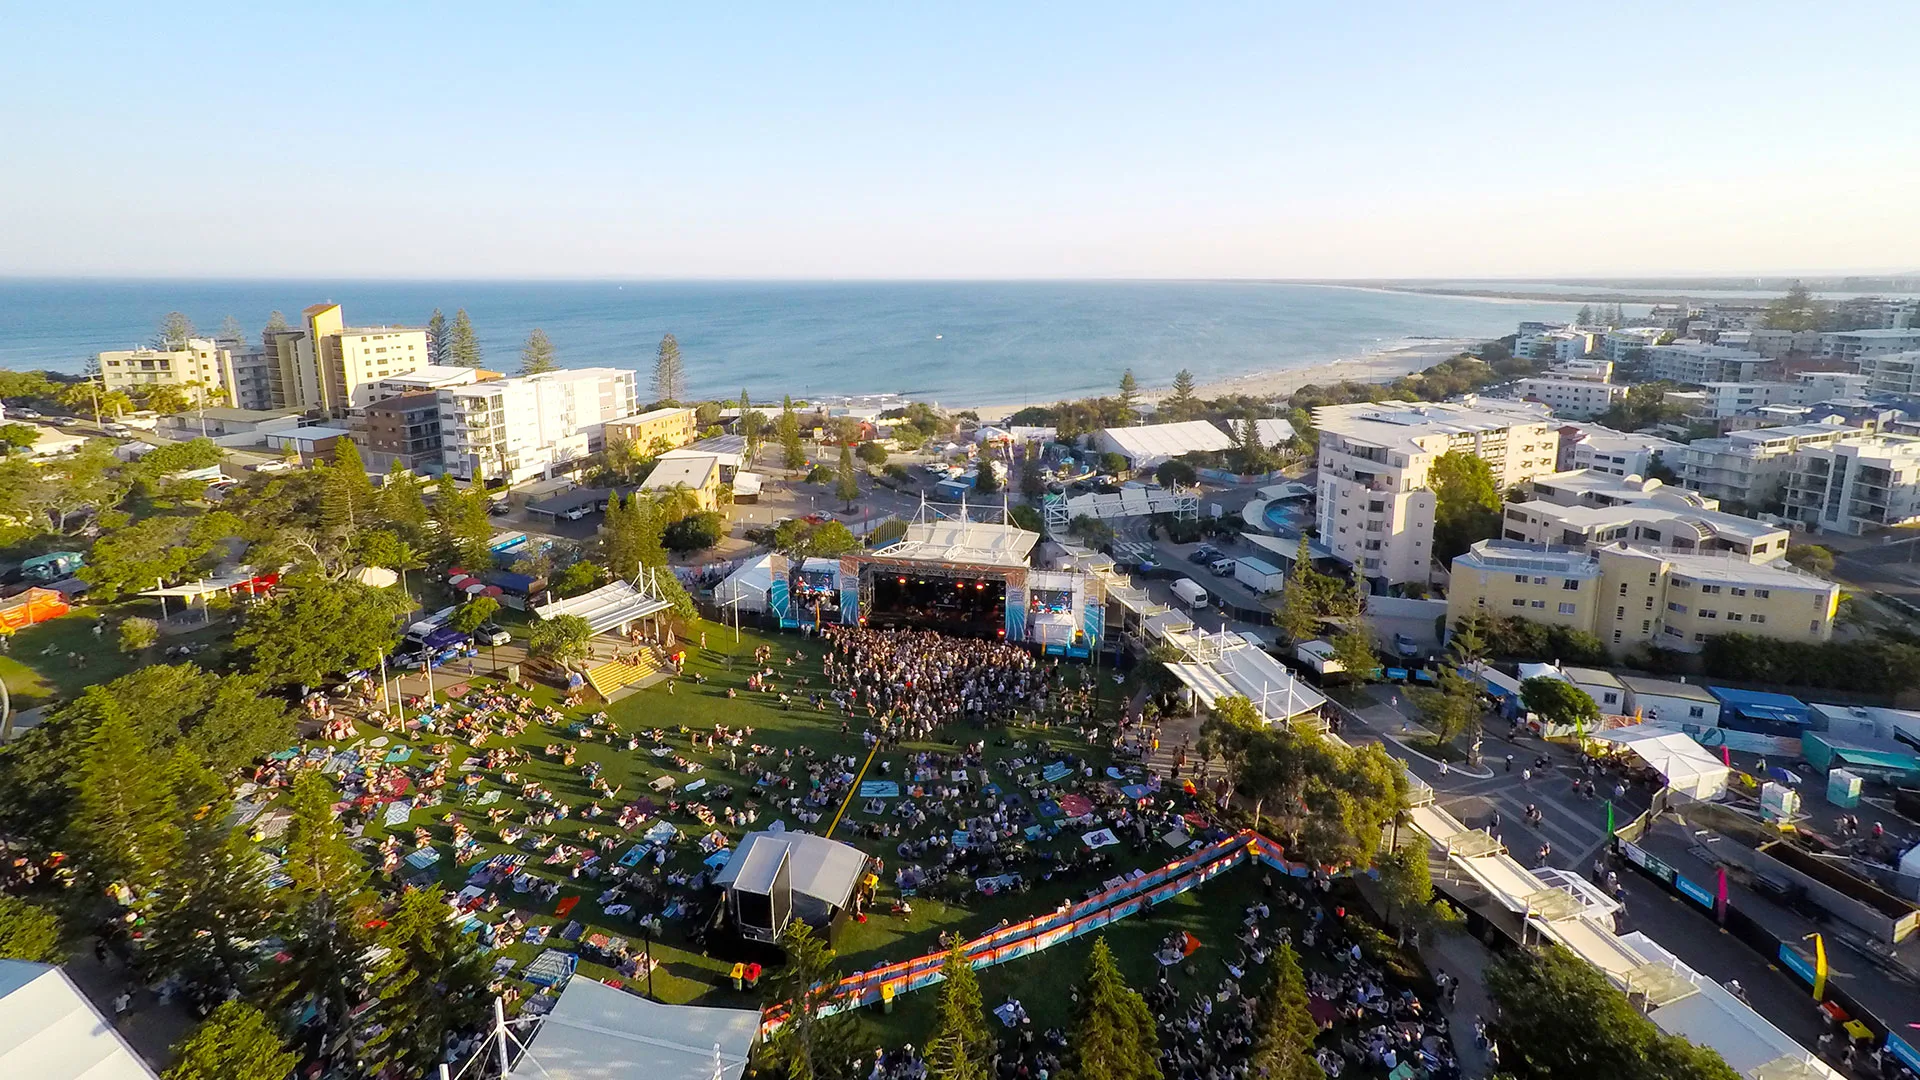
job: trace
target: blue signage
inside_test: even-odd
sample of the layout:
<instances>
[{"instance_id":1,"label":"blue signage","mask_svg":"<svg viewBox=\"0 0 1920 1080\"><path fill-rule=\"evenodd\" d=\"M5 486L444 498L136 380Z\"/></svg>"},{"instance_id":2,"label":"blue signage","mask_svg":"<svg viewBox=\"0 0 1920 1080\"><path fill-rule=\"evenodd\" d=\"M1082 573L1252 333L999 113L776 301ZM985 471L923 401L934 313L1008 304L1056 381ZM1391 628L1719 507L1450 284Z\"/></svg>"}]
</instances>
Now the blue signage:
<instances>
[{"instance_id":1,"label":"blue signage","mask_svg":"<svg viewBox=\"0 0 1920 1080\"><path fill-rule=\"evenodd\" d=\"M1710 893L1681 876L1675 874L1674 883L1679 892L1707 908L1712 909L1715 905L1714 897Z\"/></svg>"},{"instance_id":2,"label":"blue signage","mask_svg":"<svg viewBox=\"0 0 1920 1080\"><path fill-rule=\"evenodd\" d=\"M1779 947L1778 958L1781 964L1797 975L1810 986L1815 981L1815 972L1812 964L1802 957L1787 944L1783 942Z\"/></svg>"}]
</instances>

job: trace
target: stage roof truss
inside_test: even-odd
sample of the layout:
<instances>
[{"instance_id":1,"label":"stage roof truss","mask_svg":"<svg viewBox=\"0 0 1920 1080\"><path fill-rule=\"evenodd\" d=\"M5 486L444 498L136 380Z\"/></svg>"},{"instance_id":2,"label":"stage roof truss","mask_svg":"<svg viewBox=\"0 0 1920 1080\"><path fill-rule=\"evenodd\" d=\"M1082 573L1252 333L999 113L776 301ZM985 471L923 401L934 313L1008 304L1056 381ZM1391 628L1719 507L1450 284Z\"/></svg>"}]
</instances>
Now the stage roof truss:
<instances>
[{"instance_id":1,"label":"stage roof truss","mask_svg":"<svg viewBox=\"0 0 1920 1080\"><path fill-rule=\"evenodd\" d=\"M1699 992L1692 980L1664 962L1656 960L1644 963L1629 970L1624 979L1626 993L1643 995L1649 1009L1657 1009L1687 998Z\"/></svg>"}]
</instances>

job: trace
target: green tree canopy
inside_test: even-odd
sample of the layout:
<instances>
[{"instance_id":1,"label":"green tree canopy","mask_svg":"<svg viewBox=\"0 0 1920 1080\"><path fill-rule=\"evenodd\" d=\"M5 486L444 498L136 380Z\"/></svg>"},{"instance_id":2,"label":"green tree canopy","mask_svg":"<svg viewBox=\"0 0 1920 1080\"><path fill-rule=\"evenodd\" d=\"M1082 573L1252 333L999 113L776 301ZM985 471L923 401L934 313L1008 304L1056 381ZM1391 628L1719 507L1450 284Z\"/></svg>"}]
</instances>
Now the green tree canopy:
<instances>
[{"instance_id":1,"label":"green tree canopy","mask_svg":"<svg viewBox=\"0 0 1920 1080\"><path fill-rule=\"evenodd\" d=\"M376 667L383 653L391 653L400 635L395 621L404 614L408 602L397 594L348 581L328 581L310 574L283 580L274 596L254 608L234 638L234 644L250 661L250 670L272 683L317 685L330 675Z\"/></svg>"},{"instance_id":2,"label":"green tree canopy","mask_svg":"<svg viewBox=\"0 0 1920 1080\"><path fill-rule=\"evenodd\" d=\"M22 960L37 963L58 963L63 959L60 924L57 916L47 908L16 896L0 892L0 959Z\"/></svg>"},{"instance_id":3,"label":"green tree canopy","mask_svg":"<svg viewBox=\"0 0 1920 1080\"><path fill-rule=\"evenodd\" d=\"M857 1041L856 1014L851 1011L825 1012L834 1002L840 978L835 951L804 922L795 918L780 940L789 961L774 985L776 996L789 1004L786 1020L764 1044L763 1056L791 1080L855 1080L866 1047Z\"/></svg>"},{"instance_id":4,"label":"green tree canopy","mask_svg":"<svg viewBox=\"0 0 1920 1080\"><path fill-rule=\"evenodd\" d=\"M1794 331L1808 331L1821 329L1827 317L1826 305L1815 299L1803 284L1795 282L1785 295L1769 302L1763 320L1765 328Z\"/></svg>"},{"instance_id":5,"label":"green tree canopy","mask_svg":"<svg viewBox=\"0 0 1920 1080\"><path fill-rule=\"evenodd\" d=\"M836 476L835 494L849 509L860 493L857 472L851 447L844 443L840 447Z\"/></svg>"},{"instance_id":6,"label":"green tree canopy","mask_svg":"<svg viewBox=\"0 0 1920 1080\"><path fill-rule=\"evenodd\" d=\"M677 403L684 399L686 392L686 374L680 348L674 335L668 332L662 338L658 346L652 386L656 400L665 403Z\"/></svg>"},{"instance_id":7,"label":"green tree canopy","mask_svg":"<svg viewBox=\"0 0 1920 1080\"><path fill-rule=\"evenodd\" d=\"M1597 724L1601 715L1598 706L1587 692L1563 680L1547 677L1535 677L1523 681L1521 685L1522 703L1527 710L1540 715L1550 723L1563 725L1582 724L1590 728Z\"/></svg>"},{"instance_id":8,"label":"green tree canopy","mask_svg":"<svg viewBox=\"0 0 1920 1080\"><path fill-rule=\"evenodd\" d=\"M470 635L476 632L482 624L495 617L501 607L499 601L491 596L480 596L470 599L459 607L448 620L448 626L456 631Z\"/></svg>"},{"instance_id":9,"label":"green tree canopy","mask_svg":"<svg viewBox=\"0 0 1920 1080\"><path fill-rule=\"evenodd\" d=\"M1103 935L1095 939L1088 961L1070 1029L1062 1074L1072 1080L1161 1080L1156 1023L1143 998L1125 983Z\"/></svg>"},{"instance_id":10,"label":"green tree canopy","mask_svg":"<svg viewBox=\"0 0 1920 1080\"><path fill-rule=\"evenodd\" d=\"M582 617L571 615L560 615L550 619L543 619L534 626L529 636L529 649L533 654L563 665L585 658L588 654L593 633L591 625Z\"/></svg>"},{"instance_id":11,"label":"green tree canopy","mask_svg":"<svg viewBox=\"0 0 1920 1080\"><path fill-rule=\"evenodd\" d=\"M521 375L540 374L557 370L559 366L552 343L543 330L536 328L530 332L521 352Z\"/></svg>"},{"instance_id":12,"label":"green tree canopy","mask_svg":"<svg viewBox=\"0 0 1920 1080\"><path fill-rule=\"evenodd\" d=\"M800 426L790 394L783 399L782 411L776 425L776 432L782 447L783 464L790 469L798 469L805 465L806 458L802 443Z\"/></svg>"},{"instance_id":13,"label":"green tree canopy","mask_svg":"<svg viewBox=\"0 0 1920 1080\"><path fill-rule=\"evenodd\" d=\"M266 1015L253 1005L240 1001L223 1002L175 1048L175 1059L162 1080L284 1080L298 1063L300 1055L286 1048L280 1035Z\"/></svg>"},{"instance_id":14,"label":"green tree canopy","mask_svg":"<svg viewBox=\"0 0 1920 1080\"><path fill-rule=\"evenodd\" d=\"M479 369L483 358L481 348L471 320L466 310L462 308L457 310L452 326L447 335L447 343L445 349L445 360L449 365Z\"/></svg>"},{"instance_id":15,"label":"green tree canopy","mask_svg":"<svg viewBox=\"0 0 1920 1080\"><path fill-rule=\"evenodd\" d=\"M450 908L436 884L426 889L405 889L378 940L388 951L373 972L377 1019L382 1028L369 1047L376 1057L410 1075L427 1076L443 1054L449 1035L467 1030L479 1022L487 1007L488 960L450 917Z\"/></svg>"},{"instance_id":16,"label":"green tree canopy","mask_svg":"<svg viewBox=\"0 0 1920 1080\"><path fill-rule=\"evenodd\" d=\"M105 689L95 686L85 690L81 698L97 715L75 775L73 812L69 827L71 843L87 873L102 887L120 883L133 890L136 905L144 908L180 853L182 839L174 811L174 798L166 770L153 768L149 746L140 738L139 731Z\"/></svg>"},{"instance_id":17,"label":"green tree canopy","mask_svg":"<svg viewBox=\"0 0 1920 1080\"><path fill-rule=\"evenodd\" d=\"M983 1002L977 978L962 941L956 941L949 951L942 969L943 980L940 993L935 1034L926 1046L925 1057L931 1080L992 1080L988 1065L996 1046L986 1023Z\"/></svg>"},{"instance_id":18,"label":"green tree canopy","mask_svg":"<svg viewBox=\"0 0 1920 1080\"><path fill-rule=\"evenodd\" d=\"M437 366L449 366L449 351L450 343L446 318L440 309L435 307L427 323L428 349L428 363Z\"/></svg>"},{"instance_id":19,"label":"green tree canopy","mask_svg":"<svg viewBox=\"0 0 1920 1080\"><path fill-rule=\"evenodd\" d=\"M1462 451L1448 451L1437 459L1429 472L1428 483L1436 498L1433 556L1444 565L1467 550L1475 542L1498 535L1501 504L1500 494L1488 463L1477 455Z\"/></svg>"},{"instance_id":20,"label":"green tree canopy","mask_svg":"<svg viewBox=\"0 0 1920 1080\"><path fill-rule=\"evenodd\" d=\"M1273 951L1274 983L1262 1005L1256 1028L1252 1064L1266 1080L1324 1080L1324 1073L1312 1055L1319 1028L1311 1013L1306 984L1295 952L1290 944L1282 942Z\"/></svg>"}]
</instances>

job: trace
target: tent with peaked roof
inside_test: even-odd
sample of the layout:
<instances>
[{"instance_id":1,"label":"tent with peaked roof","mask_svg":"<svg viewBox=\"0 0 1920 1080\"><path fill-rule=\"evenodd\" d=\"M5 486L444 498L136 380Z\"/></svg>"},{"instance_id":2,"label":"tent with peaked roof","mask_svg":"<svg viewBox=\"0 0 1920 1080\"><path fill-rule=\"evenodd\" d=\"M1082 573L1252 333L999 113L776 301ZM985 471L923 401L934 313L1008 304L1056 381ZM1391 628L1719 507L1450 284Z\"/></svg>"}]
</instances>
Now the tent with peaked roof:
<instances>
[{"instance_id":1,"label":"tent with peaked roof","mask_svg":"<svg viewBox=\"0 0 1920 1080\"><path fill-rule=\"evenodd\" d=\"M0 1075L37 1080L154 1080L154 1074L58 966L0 959Z\"/></svg>"},{"instance_id":2,"label":"tent with peaked roof","mask_svg":"<svg viewBox=\"0 0 1920 1080\"><path fill-rule=\"evenodd\" d=\"M759 1011L659 1004L577 974L568 983L552 1011L538 1023L526 1053L516 1062L507 1080L740 1080L759 1029Z\"/></svg>"}]
</instances>

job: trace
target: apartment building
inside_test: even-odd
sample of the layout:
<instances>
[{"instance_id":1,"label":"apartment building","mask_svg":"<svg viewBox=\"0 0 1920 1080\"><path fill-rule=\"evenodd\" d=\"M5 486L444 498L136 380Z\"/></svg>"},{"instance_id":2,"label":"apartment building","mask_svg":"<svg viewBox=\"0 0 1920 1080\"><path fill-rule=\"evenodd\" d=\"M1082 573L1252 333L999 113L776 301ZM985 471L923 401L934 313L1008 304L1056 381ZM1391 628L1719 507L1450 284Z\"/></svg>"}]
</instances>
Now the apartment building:
<instances>
[{"instance_id":1,"label":"apartment building","mask_svg":"<svg viewBox=\"0 0 1920 1080\"><path fill-rule=\"evenodd\" d=\"M1717 421L1766 406L1778 404L1801 404L1807 391L1799 382L1719 382L1702 383L1705 399L1702 406L1691 413L1689 418L1704 421Z\"/></svg>"},{"instance_id":2,"label":"apartment building","mask_svg":"<svg viewBox=\"0 0 1920 1080\"><path fill-rule=\"evenodd\" d=\"M1600 354L1608 361L1615 364L1624 363L1637 353L1658 343L1669 331L1664 327L1645 326L1610 329L1603 337L1600 344Z\"/></svg>"},{"instance_id":3,"label":"apartment building","mask_svg":"<svg viewBox=\"0 0 1920 1080\"><path fill-rule=\"evenodd\" d=\"M537 476L550 476L574 467L603 446L605 423L634 413L635 385L634 372L609 368L585 368L486 381L436 390L439 403L443 469L461 480L505 480L510 483Z\"/></svg>"},{"instance_id":4,"label":"apartment building","mask_svg":"<svg viewBox=\"0 0 1920 1080\"><path fill-rule=\"evenodd\" d=\"M1558 416L1574 419L1588 419L1605 412L1615 403L1624 399L1630 390L1628 386L1571 374L1551 373L1547 375L1520 379L1514 386L1514 397L1545 404Z\"/></svg>"},{"instance_id":5,"label":"apartment building","mask_svg":"<svg viewBox=\"0 0 1920 1080\"><path fill-rule=\"evenodd\" d=\"M1786 529L1717 510L1717 502L1698 493L1664 486L1659 480L1608 477L1603 474L1558 474L1533 480L1534 497L1522 502L1509 502L1503 509L1502 536L1507 540L1588 550L1622 541L1637 547L1680 554L1715 554L1756 562L1770 562L1784 557L1791 537ZM1587 482L1577 485L1568 482L1575 479Z\"/></svg>"},{"instance_id":6,"label":"apartment building","mask_svg":"<svg viewBox=\"0 0 1920 1080\"><path fill-rule=\"evenodd\" d=\"M1453 561L1448 602L1449 624L1473 614L1524 619L1591 633L1617 653L1644 645L1697 653L1711 636L1740 633L1809 644L1831 641L1840 591L1836 585L1781 564L1757 564L1730 557L1653 551L1617 543L1589 550L1489 539Z\"/></svg>"},{"instance_id":7,"label":"apartment building","mask_svg":"<svg viewBox=\"0 0 1920 1080\"><path fill-rule=\"evenodd\" d=\"M303 310L303 329L268 333L263 343L267 370L275 387L273 405L305 408L336 416L357 415L376 398L371 387L381 380L415 371L427 365L429 353L426 331L422 328L384 326L347 327L339 304L317 304Z\"/></svg>"},{"instance_id":8,"label":"apartment building","mask_svg":"<svg viewBox=\"0 0 1920 1080\"><path fill-rule=\"evenodd\" d=\"M1822 334L1821 358L1844 364L1857 364L1864 357L1915 351L1920 351L1920 329L1866 329Z\"/></svg>"},{"instance_id":9,"label":"apartment building","mask_svg":"<svg viewBox=\"0 0 1920 1080\"><path fill-rule=\"evenodd\" d=\"M1795 455L1801 448L1828 445L1862 432L1844 425L1808 424L1734 432L1722 437L1696 440L1668 459L1684 487L1724 501L1762 508L1783 498Z\"/></svg>"},{"instance_id":10,"label":"apartment building","mask_svg":"<svg viewBox=\"0 0 1920 1080\"><path fill-rule=\"evenodd\" d=\"M1870 354L1859 357L1857 361L1859 375L1865 383L1860 392L1905 395L1920 395L1920 350Z\"/></svg>"},{"instance_id":11,"label":"apartment building","mask_svg":"<svg viewBox=\"0 0 1920 1080\"><path fill-rule=\"evenodd\" d=\"M272 369L266 352L260 344L242 341L232 342L223 340L220 345L230 351L231 359L232 384L228 387L228 396L234 408L259 411L275 408L272 380Z\"/></svg>"},{"instance_id":12,"label":"apartment building","mask_svg":"<svg viewBox=\"0 0 1920 1080\"><path fill-rule=\"evenodd\" d=\"M1767 358L1751 351L1689 341L1664 344L1647 348L1647 374L1650 379L1671 381L1688 384L1701 384L1713 382L1757 382L1760 370L1770 362Z\"/></svg>"},{"instance_id":13,"label":"apartment building","mask_svg":"<svg viewBox=\"0 0 1920 1080\"><path fill-rule=\"evenodd\" d=\"M1600 335L1599 331L1568 326L1564 327L1546 328L1536 323L1524 323L1516 341L1514 355L1539 360L1563 363L1581 358L1593 352Z\"/></svg>"},{"instance_id":14,"label":"apartment building","mask_svg":"<svg viewBox=\"0 0 1920 1080\"><path fill-rule=\"evenodd\" d=\"M1668 455L1680 449L1683 444L1650 435L1624 433L1598 425L1565 425L1560 430L1560 444L1557 459L1557 471L1586 470L1616 476L1646 476L1657 461L1671 461Z\"/></svg>"},{"instance_id":15,"label":"apartment building","mask_svg":"<svg viewBox=\"0 0 1920 1080\"><path fill-rule=\"evenodd\" d=\"M100 352L96 357L104 388L136 394L161 386L176 388L191 401L204 399L208 404L219 405L226 404L237 381L230 350L210 339L192 337L178 350L159 350L148 348Z\"/></svg>"},{"instance_id":16,"label":"apartment building","mask_svg":"<svg viewBox=\"0 0 1920 1080\"><path fill-rule=\"evenodd\" d=\"M1435 568L1431 560L1435 498L1426 481L1434 462L1449 450L1473 454L1487 462L1501 491L1556 467L1559 436L1545 409L1537 404L1469 398L1459 403L1392 403L1327 406L1315 410L1314 423L1319 430L1317 523L1321 537L1336 557L1359 567L1366 578L1387 584L1428 581Z\"/></svg>"},{"instance_id":17,"label":"apartment building","mask_svg":"<svg viewBox=\"0 0 1920 1080\"><path fill-rule=\"evenodd\" d=\"M381 378L371 384L368 390L369 404L389 398L420 393L434 393L443 388L468 385L479 381L502 378L499 373L458 366L424 365L419 368Z\"/></svg>"},{"instance_id":18,"label":"apartment building","mask_svg":"<svg viewBox=\"0 0 1920 1080\"><path fill-rule=\"evenodd\" d=\"M674 449L693 441L697 433L696 409L680 407L666 407L610 421L606 424L605 435L607 439L624 439L646 449L662 443L665 449Z\"/></svg>"},{"instance_id":19,"label":"apartment building","mask_svg":"<svg viewBox=\"0 0 1920 1080\"><path fill-rule=\"evenodd\" d=\"M1748 336L1745 348L1771 359L1783 359L1793 354L1813 354L1821 349L1821 335L1817 330L1797 331L1762 328L1756 328L1746 332Z\"/></svg>"},{"instance_id":20,"label":"apartment building","mask_svg":"<svg viewBox=\"0 0 1920 1080\"><path fill-rule=\"evenodd\" d=\"M1863 329L1907 329L1920 327L1920 299L1912 297L1886 297L1870 296L1849 298L1839 301L1834 307L1834 314L1841 324Z\"/></svg>"},{"instance_id":21,"label":"apartment building","mask_svg":"<svg viewBox=\"0 0 1920 1080\"><path fill-rule=\"evenodd\" d=\"M1920 520L1920 437L1891 434L1860 435L1828 444L1803 447L1795 454L1786 497L1786 516L1820 531L1857 535L1878 529Z\"/></svg>"},{"instance_id":22,"label":"apartment building","mask_svg":"<svg viewBox=\"0 0 1920 1080\"><path fill-rule=\"evenodd\" d=\"M432 391L417 391L412 393L383 397L370 403L363 412L367 427L362 458L370 472L384 473L395 464L421 475L437 475L444 469L439 395Z\"/></svg>"}]
</instances>

